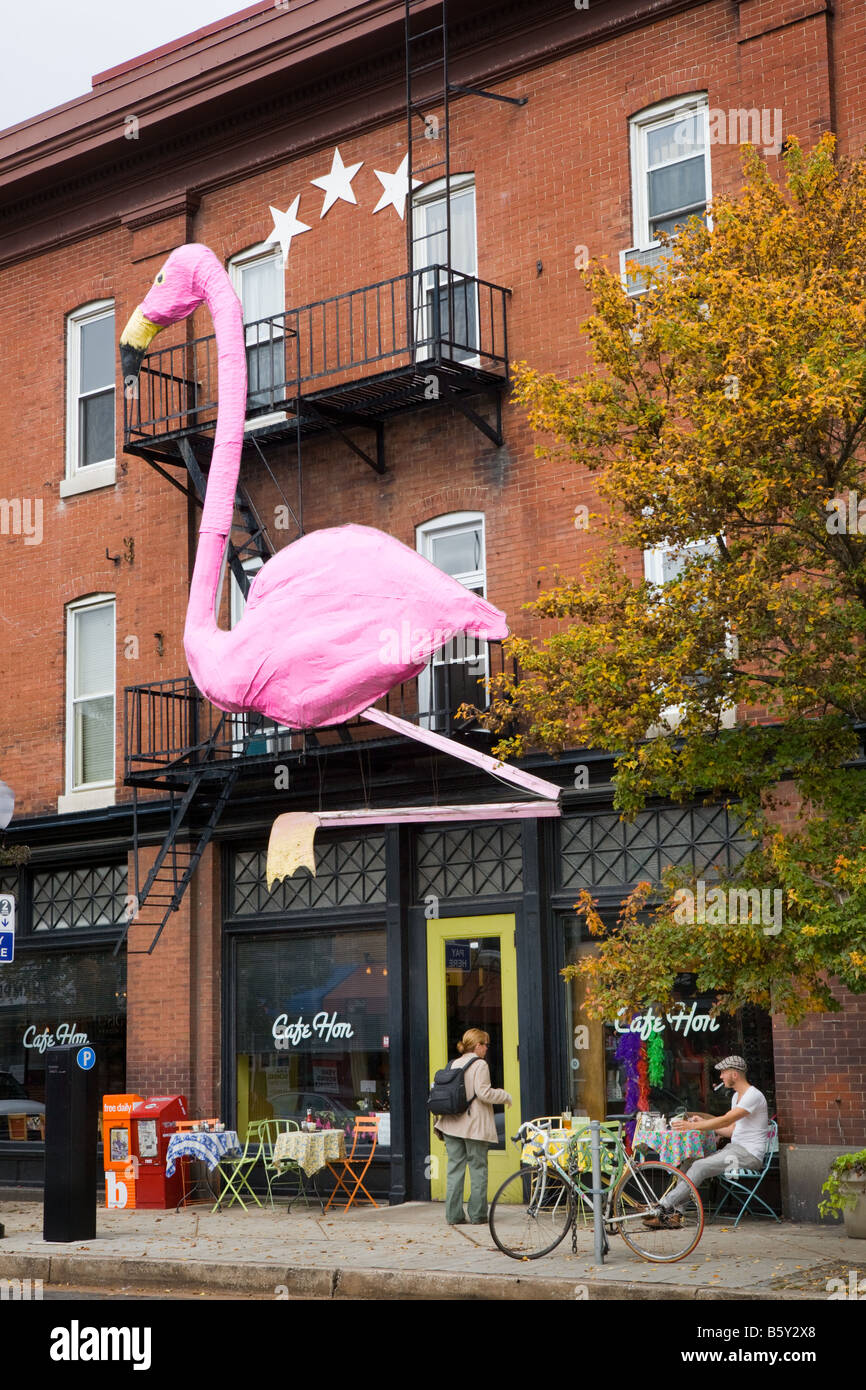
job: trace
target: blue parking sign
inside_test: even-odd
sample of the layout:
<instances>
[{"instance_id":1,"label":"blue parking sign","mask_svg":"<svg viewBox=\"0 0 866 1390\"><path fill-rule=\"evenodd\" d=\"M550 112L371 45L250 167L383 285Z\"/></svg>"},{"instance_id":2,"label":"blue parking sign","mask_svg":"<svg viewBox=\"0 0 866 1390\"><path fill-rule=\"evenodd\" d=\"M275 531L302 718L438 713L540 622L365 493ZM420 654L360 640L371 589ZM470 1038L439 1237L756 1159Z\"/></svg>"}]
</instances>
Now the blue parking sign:
<instances>
[{"instance_id":1,"label":"blue parking sign","mask_svg":"<svg viewBox=\"0 0 866 1390\"><path fill-rule=\"evenodd\" d=\"M14 944L15 940L14 933L8 932L0 932L0 964L5 963L11 963L14 959Z\"/></svg>"},{"instance_id":2,"label":"blue parking sign","mask_svg":"<svg viewBox=\"0 0 866 1390\"><path fill-rule=\"evenodd\" d=\"M95 1060L95 1052L93 1047L81 1047L77 1054L77 1062L80 1068L84 1070L89 1070L94 1066Z\"/></svg>"}]
</instances>

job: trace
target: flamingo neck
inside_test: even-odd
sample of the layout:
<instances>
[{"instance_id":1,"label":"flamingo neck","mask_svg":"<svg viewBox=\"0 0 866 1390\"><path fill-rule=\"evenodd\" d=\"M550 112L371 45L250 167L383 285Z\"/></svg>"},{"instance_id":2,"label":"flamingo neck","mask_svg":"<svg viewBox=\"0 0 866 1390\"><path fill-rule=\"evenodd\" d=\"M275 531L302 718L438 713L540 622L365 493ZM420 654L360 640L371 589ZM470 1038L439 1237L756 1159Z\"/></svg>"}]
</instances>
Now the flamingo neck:
<instances>
[{"instance_id":1,"label":"flamingo neck","mask_svg":"<svg viewBox=\"0 0 866 1390\"><path fill-rule=\"evenodd\" d=\"M218 364L218 418L189 598L184 638L189 658L189 640L217 632L216 609L223 557L232 527L243 437L247 389L245 342L241 305L224 270L218 263L203 273L204 298L212 317L217 344Z\"/></svg>"}]
</instances>

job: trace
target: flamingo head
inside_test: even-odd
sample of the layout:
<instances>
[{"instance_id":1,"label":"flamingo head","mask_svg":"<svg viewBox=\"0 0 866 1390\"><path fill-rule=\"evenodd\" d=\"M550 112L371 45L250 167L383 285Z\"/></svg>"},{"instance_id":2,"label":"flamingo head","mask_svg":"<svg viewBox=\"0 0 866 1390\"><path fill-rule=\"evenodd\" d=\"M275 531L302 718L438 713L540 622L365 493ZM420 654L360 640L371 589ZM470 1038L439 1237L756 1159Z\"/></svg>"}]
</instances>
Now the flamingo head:
<instances>
[{"instance_id":1,"label":"flamingo head","mask_svg":"<svg viewBox=\"0 0 866 1390\"><path fill-rule=\"evenodd\" d=\"M224 277L225 273L213 252L199 244L187 244L173 250L157 274L152 286L127 323L120 338L121 366L124 380L137 379L145 352L156 334L163 328L189 316L206 299L208 275L215 267Z\"/></svg>"}]
</instances>

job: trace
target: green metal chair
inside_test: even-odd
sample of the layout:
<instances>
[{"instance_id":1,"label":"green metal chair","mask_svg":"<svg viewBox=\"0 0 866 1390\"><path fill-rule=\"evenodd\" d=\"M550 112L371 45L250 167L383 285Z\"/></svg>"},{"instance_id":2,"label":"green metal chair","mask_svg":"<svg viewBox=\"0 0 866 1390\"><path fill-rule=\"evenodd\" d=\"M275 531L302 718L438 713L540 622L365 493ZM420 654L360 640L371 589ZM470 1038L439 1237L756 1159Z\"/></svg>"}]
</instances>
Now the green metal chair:
<instances>
[{"instance_id":1,"label":"green metal chair","mask_svg":"<svg viewBox=\"0 0 866 1390\"><path fill-rule=\"evenodd\" d=\"M261 1158L263 1145L261 1126L264 1122L252 1122L248 1127L244 1149L240 1155L224 1157L216 1168L223 1181L223 1188L212 1210L224 1209L233 1205L237 1200L245 1211L247 1207L241 1194L244 1188L258 1207L263 1206L258 1197L249 1184L249 1175ZM229 1200L224 1200L230 1195Z\"/></svg>"},{"instance_id":2,"label":"green metal chair","mask_svg":"<svg viewBox=\"0 0 866 1390\"><path fill-rule=\"evenodd\" d=\"M297 1131L301 1128L298 1122L288 1119L275 1118L261 1122L263 1130L263 1155L264 1167L268 1185L268 1195L272 1207L274 1206L273 1189L275 1184L282 1180L294 1180L297 1184L297 1190L290 1194L288 1209L290 1210L295 1201L300 1197L308 1198L304 1175L298 1163L290 1159L281 1159L279 1166L275 1163L273 1156L278 1136L283 1133Z\"/></svg>"}]
</instances>

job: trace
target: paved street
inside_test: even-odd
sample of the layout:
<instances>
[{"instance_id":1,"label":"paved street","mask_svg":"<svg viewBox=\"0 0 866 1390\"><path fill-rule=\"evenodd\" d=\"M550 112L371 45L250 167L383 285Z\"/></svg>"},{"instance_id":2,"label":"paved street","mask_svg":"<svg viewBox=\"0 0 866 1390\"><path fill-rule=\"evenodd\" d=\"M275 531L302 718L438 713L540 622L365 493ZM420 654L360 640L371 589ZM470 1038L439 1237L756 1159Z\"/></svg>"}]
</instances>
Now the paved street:
<instances>
[{"instance_id":1,"label":"paved street","mask_svg":"<svg viewBox=\"0 0 866 1390\"><path fill-rule=\"evenodd\" d=\"M580 1233L578 1254L572 1255L568 1239L556 1252L536 1262L513 1262L496 1249L486 1227L447 1228L440 1204L418 1203L324 1215L300 1207L214 1213L204 1207L177 1212L99 1210L96 1239L67 1245L47 1244L41 1239L42 1204L6 1198L0 1205L6 1236L0 1244L0 1277L40 1277L48 1285L142 1289L157 1282L161 1287L270 1297L375 1298L460 1298L468 1293L493 1299L656 1298L705 1299L749 1296L758 1299L828 1298L828 1279L866 1278L866 1242L850 1241L842 1229L755 1221L739 1226L709 1225L694 1255L676 1266L661 1266L641 1261L615 1239L603 1268L593 1265L591 1233Z\"/></svg>"}]
</instances>

